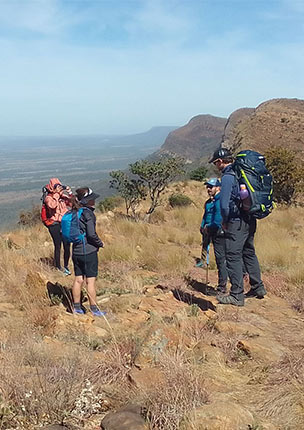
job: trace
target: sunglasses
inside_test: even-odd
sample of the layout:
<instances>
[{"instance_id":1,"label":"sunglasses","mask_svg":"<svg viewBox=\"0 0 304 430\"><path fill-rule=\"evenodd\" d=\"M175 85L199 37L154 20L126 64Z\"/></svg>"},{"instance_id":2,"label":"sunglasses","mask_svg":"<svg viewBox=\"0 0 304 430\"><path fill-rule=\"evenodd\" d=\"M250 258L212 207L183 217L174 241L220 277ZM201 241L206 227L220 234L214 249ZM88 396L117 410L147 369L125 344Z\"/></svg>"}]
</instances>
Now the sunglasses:
<instances>
[{"instance_id":1,"label":"sunglasses","mask_svg":"<svg viewBox=\"0 0 304 430\"><path fill-rule=\"evenodd\" d=\"M207 190L208 189L211 189L215 186L210 185L206 185Z\"/></svg>"},{"instance_id":2,"label":"sunglasses","mask_svg":"<svg viewBox=\"0 0 304 430\"><path fill-rule=\"evenodd\" d=\"M214 161L213 164L213 165L217 165L220 161L220 159L218 159Z\"/></svg>"}]
</instances>

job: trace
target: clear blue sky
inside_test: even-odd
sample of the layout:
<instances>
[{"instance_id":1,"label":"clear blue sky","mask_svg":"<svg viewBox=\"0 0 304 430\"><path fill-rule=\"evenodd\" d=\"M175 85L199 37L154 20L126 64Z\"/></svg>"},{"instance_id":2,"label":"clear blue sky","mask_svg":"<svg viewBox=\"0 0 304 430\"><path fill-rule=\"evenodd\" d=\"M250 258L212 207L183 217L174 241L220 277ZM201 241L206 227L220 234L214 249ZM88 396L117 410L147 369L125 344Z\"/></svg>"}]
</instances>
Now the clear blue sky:
<instances>
[{"instance_id":1,"label":"clear blue sky","mask_svg":"<svg viewBox=\"0 0 304 430\"><path fill-rule=\"evenodd\" d=\"M140 132L156 125L182 125L195 115L203 112L226 117L235 109L246 106L253 107L268 99L278 97L291 97L304 98L304 0L0 0L0 135L44 135L122 133Z\"/></svg>"}]
</instances>

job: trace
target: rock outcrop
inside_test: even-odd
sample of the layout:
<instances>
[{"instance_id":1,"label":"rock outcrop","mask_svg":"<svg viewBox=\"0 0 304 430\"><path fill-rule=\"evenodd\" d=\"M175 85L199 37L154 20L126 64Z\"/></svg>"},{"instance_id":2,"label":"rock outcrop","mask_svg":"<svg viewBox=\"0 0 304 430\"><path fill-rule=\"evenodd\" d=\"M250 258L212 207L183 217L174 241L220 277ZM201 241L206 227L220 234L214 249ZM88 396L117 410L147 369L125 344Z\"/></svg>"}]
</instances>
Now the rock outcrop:
<instances>
[{"instance_id":1,"label":"rock outcrop","mask_svg":"<svg viewBox=\"0 0 304 430\"><path fill-rule=\"evenodd\" d=\"M281 98L267 101L261 104L255 109L239 109L231 114L226 125L223 146L229 148L234 152L247 148L263 152L269 147L278 146L288 147L304 154L304 100L294 99L285 99Z\"/></svg>"}]
</instances>

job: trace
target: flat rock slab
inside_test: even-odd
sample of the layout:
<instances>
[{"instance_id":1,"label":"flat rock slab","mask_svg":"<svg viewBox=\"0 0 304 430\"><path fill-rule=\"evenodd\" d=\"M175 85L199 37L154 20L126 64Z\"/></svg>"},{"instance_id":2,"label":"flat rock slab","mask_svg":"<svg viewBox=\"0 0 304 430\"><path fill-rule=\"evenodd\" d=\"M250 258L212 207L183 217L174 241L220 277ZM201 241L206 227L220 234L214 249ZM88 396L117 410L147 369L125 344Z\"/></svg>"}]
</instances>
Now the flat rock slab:
<instances>
[{"instance_id":1,"label":"flat rock slab","mask_svg":"<svg viewBox=\"0 0 304 430\"><path fill-rule=\"evenodd\" d=\"M224 403L220 401L212 403L213 404L203 406L194 410L192 414L192 421L191 423L196 430L247 430L253 426L254 422L254 418L250 412L239 405L235 403L228 401Z\"/></svg>"}]
</instances>

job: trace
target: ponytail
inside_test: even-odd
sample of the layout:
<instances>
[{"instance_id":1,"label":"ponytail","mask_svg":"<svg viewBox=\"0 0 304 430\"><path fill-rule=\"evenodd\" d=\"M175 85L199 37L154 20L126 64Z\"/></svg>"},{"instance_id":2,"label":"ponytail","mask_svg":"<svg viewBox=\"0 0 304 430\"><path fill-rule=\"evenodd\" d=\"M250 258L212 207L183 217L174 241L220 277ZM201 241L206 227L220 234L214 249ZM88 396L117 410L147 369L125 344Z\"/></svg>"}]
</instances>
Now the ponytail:
<instances>
[{"instance_id":1,"label":"ponytail","mask_svg":"<svg viewBox=\"0 0 304 430\"><path fill-rule=\"evenodd\" d=\"M82 206L79 201L77 197L78 196L73 195L71 198L72 211L78 211Z\"/></svg>"}]
</instances>

